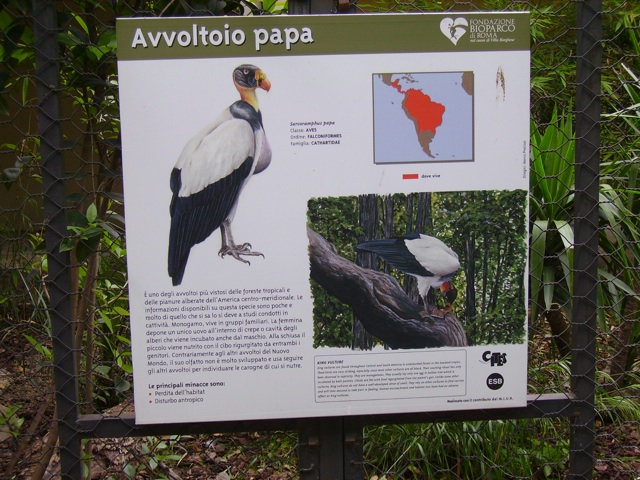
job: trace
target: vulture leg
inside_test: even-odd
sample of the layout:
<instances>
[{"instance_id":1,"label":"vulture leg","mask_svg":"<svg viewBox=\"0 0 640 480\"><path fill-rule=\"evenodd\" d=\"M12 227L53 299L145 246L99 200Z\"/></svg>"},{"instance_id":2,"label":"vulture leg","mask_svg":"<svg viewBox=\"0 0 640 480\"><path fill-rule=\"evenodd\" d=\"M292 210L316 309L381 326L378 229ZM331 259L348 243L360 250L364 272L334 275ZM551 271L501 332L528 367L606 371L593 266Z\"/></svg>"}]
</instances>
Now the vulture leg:
<instances>
[{"instance_id":1,"label":"vulture leg","mask_svg":"<svg viewBox=\"0 0 640 480\"><path fill-rule=\"evenodd\" d=\"M446 306L442 311L437 305L430 305L427 299L427 295L421 296L423 303L424 308L421 312L421 316L424 318L431 318L435 316L444 318L446 313L451 310L449 305L449 309L448 311Z\"/></svg>"},{"instance_id":2,"label":"vulture leg","mask_svg":"<svg viewBox=\"0 0 640 480\"><path fill-rule=\"evenodd\" d=\"M436 316L444 318L444 317L447 312L440 309L436 306L432 305L428 305L421 313L422 317L428 317L430 318Z\"/></svg>"},{"instance_id":3,"label":"vulture leg","mask_svg":"<svg viewBox=\"0 0 640 480\"><path fill-rule=\"evenodd\" d=\"M236 245L233 239L231 232L230 224L228 221L224 221L220 226L222 241L222 246L218 253L220 257L224 258L228 254L237 260L250 265L250 262L240 256L260 256L265 257L262 253L253 251L251 250L252 246L248 243L244 243L240 245Z\"/></svg>"}]
</instances>

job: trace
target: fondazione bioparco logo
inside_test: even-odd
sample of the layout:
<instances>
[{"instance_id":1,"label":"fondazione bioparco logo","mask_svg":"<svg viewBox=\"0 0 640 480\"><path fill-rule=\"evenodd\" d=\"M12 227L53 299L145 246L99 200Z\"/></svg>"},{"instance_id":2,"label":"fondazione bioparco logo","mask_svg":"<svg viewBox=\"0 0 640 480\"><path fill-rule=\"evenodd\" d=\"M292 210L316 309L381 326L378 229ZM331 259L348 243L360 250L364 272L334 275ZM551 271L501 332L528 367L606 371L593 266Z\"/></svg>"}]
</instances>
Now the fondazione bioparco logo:
<instances>
[{"instance_id":1,"label":"fondazione bioparco logo","mask_svg":"<svg viewBox=\"0 0 640 480\"><path fill-rule=\"evenodd\" d=\"M500 16L493 18L484 16L481 18L468 18L462 16L458 17L446 17L441 20L440 25L441 32L456 46L463 37L467 37L470 43L515 42L516 27L516 19L512 17Z\"/></svg>"}]
</instances>

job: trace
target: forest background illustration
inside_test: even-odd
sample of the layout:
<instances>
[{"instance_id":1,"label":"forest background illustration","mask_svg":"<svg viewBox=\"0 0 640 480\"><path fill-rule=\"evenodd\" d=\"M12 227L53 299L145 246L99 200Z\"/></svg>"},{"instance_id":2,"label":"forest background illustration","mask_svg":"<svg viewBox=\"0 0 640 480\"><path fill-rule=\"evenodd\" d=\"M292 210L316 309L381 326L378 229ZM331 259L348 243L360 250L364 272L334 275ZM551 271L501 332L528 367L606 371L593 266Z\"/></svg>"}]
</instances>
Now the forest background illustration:
<instances>
[{"instance_id":1,"label":"forest background illustration","mask_svg":"<svg viewBox=\"0 0 640 480\"><path fill-rule=\"evenodd\" d=\"M337 254L360 265L383 271L397 279L415 303L419 303L415 279L376 259L377 265L363 265L354 248L358 243L376 238L401 237L412 231L438 237L458 254L462 266L453 278L458 294L452 313L459 319L466 333L469 345L508 344L522 343L525 338L526 299L525 270L527 262L526 223L527 191L488 190L478 191L349 196L336 198L330 197L311 199L308 203L308 226L336 247ZM348 347L354 349L369 349L380 342L362 329L349 307L328 293L311 279L311 285L314 302L314 347Z\"/></svg>"}]
</instances>

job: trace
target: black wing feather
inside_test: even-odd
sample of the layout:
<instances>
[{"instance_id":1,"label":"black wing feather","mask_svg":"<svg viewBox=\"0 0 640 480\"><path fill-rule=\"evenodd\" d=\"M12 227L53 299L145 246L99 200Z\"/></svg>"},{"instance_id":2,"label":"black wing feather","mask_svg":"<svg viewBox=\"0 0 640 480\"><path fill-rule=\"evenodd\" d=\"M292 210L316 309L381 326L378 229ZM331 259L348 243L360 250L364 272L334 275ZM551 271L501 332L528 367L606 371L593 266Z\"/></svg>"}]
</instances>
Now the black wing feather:
<instances>
[{"instance_id":1,"label":"black wing feather","mask_svg":"<svg viewBox=\"0 0 640 480\"><path fill-rule=\"evenodd\" d=\"M405 273L426 277L434 276L434 274L428 270L416 260L413 254L407 249L404 238L385 239L373 240L356 245L356 251L364 251L373 252L377 254L388 263L401 271Z\"/></svg>"},{"instance_id":2,"label":"black wing feather","mask_svg":"<svg viewBox=\"0 0 640 480\"><path fill-rule=\"evenodd\" d=\"M182 281L191 248L209 237L228 217L238 199L242 185L251 172L254 157L248 157L241 165L229 175L210 185L201 191L183 198L178 195L181 183L181 171L174 168L171 174L170 183L173 194L170 206L171 222L169 241L168 262L168 272L172 279L173 285L179 285Z\"/></svg>"},{"instance_id":3,"label":"black wing feather","mask_svg":"<svg viewBox=\"0 0 640 480\"><path fill-rule=\"evenodd\" d=\"M173 216L176 200L178 196L182 184L181 179L181 170L173 167L170 177L170 188L173 193L172 199L170 205L170 215Z\"/></svg>"}]
</instances>

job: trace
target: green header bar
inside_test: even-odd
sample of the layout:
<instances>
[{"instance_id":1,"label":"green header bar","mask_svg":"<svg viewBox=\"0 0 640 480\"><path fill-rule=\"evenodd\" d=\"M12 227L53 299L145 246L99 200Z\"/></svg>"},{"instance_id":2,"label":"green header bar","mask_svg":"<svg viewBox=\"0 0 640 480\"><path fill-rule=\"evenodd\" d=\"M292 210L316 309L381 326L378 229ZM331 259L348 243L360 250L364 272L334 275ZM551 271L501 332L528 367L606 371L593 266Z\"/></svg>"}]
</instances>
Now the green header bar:
<instances>
[{"instance_id":1,"label":"green header bar","mask_svg":"<svg viewBox=\"0 0 640 480\"><path fill-rule=\"evenodd\" d=\"M424 14L373 14L306 16L198 17L134 18L118 19L116 24L118 53L119 60L168 59L224 57L321 55L432 52L463 52L528 50L530 46L529 12L499 12L477 13L448 12Z\"/></svg>"}]
</instances>

